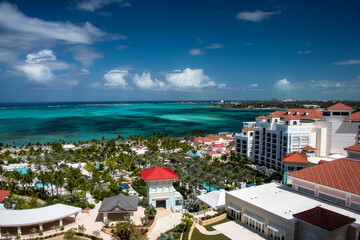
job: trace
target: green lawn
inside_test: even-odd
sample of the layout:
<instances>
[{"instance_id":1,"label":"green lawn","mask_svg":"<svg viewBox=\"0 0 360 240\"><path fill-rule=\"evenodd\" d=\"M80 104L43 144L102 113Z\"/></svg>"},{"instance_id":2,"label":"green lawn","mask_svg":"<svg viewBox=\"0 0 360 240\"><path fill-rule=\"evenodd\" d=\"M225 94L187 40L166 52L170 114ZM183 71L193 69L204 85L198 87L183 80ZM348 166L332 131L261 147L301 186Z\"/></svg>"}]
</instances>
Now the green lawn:
<instances>
[{"instance_id":1,"label":"green lawn","mask_svg":"<svg viewBox=\"0 0 360 240\"><path fill-rule=\"evenodd\" d=\"M207 231L213 231L217 230L212 227L215 225L216 225L231 221L229 218L225 218L225 219L219 221L212 224L210 224L206 226L203 227L205 227Z\"/></svg>"},{"instance_id":2,"label":"green lawn","mask_svg":"<svg viewBox=\"0 0 360 240\"><path fill-rule=\"evenodd\" d=\"M201 233L200 232L196 227L193 232L191 240L229 240L231 239L222 234L214 235L205 235Z\"/></svg>"}]
</instances>

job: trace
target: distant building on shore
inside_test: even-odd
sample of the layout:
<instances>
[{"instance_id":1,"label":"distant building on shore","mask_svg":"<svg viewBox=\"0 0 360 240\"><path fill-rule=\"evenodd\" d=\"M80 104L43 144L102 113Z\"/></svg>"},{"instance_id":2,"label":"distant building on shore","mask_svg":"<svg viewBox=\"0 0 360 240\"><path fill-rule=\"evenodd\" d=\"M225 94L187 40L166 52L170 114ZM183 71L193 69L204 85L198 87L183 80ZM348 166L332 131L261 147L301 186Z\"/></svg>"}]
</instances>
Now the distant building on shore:
<instances>
[{"instance_id":1,"label":"distant building on shore","mask_svg":"<svg viewBox=\"0 0 360 240\"><path fill-rule=\"evenodd\" d=\"M304 108L300 108L290 109L286 111L276 111L266 116L261 116L257 117L255 122L245 122L241 133L235 136L235 152L250 157L254 163L276 169L280 171L284 171L284 164L281 160L285 154L302 151L302 148L309 146L316 148L315 157L327 157L333 154L346 154L344 147L359 143L360 125L360 112L354 112L354 109L342 103L338 103L330 107L324 112L319 110Z\"/></svg>"}]
</instances>

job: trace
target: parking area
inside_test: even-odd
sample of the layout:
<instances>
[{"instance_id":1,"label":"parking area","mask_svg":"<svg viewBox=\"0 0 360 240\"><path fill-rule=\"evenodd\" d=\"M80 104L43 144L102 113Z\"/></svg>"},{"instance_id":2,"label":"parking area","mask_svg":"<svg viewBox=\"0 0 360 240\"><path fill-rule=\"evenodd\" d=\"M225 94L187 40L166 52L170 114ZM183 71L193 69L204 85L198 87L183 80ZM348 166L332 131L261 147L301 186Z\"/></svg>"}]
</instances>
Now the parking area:
<instances>
[{"instance_id":1,"label":"parking area","mask_svg":"<svg viewBox=\"0 0 360 240\"><path fill-rule=\"evenodd\" d=\"M234 221L230 221L228 222L213 226L213 228L217 230L229 238L233 240L260 240L267 239L247 229Z\"/></svg>"}]
</instances>

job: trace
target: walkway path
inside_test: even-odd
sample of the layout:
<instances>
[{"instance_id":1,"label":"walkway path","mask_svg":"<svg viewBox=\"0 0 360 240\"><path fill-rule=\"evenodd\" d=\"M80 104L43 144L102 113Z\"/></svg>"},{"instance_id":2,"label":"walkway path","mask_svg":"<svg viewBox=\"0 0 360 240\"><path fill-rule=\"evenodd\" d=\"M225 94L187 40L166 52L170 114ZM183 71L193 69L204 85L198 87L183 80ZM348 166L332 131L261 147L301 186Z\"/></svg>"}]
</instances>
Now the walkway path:
<instances>
[{"instance_id":1,"label":"walkway path","mask_svg":"<svg viewBox=\"0 0 360 240\"><path fill-rule=\"evenodd\" d=\"M181 222L182 214L180 213L174 213L170 210L164 210L166 209L158 211L158 213L156 219L156 224L154 228L148 236L149 240L156 240L160 235L160 234L165 232L173 228Z\"/></svg>"},{"instance_id":2,"label":"walkway path","mask_svg":"<svg viewBox=\"0 0 360 240\"><path fill-rule=\"evenodd\" d=\"M230 221L228 222L212 226L218 231L218 232L223 234L233 240L262 240L267 239L261 236L256 233L249 230L235 221Z\"/></svg>"},{"instance_id":3,"label":"walkway path","mask_svg":"<svg viewBox=\"0 0 360 240\"><path fill-rule=\"evenodd\" d=\"M113 238L109 235L108 235L101 231L101 229L103 225L102 219L102 215L98 212L99 209L101 204L97 204L95 208L89 214L87 213L80 213L79 218L78 225L82 225L83 224L86 229L85 233L90 234L88 235L93 235L93 231L100 231L101 238L103 238L105 240L110 240Z\"/></svg>"},{"instance_id":4,"label":"walkway path","mask_svg":"<svg viewBox=\"0 0 360 240\"><path fill-rule=\"evenodd\" d=\"M211 231L209 231L204 227L198 224L196 224L196 228L200 231L200 233L207 235L217 235L222 233L218 231L217 230Z\"/></svg>"}]
</instances>

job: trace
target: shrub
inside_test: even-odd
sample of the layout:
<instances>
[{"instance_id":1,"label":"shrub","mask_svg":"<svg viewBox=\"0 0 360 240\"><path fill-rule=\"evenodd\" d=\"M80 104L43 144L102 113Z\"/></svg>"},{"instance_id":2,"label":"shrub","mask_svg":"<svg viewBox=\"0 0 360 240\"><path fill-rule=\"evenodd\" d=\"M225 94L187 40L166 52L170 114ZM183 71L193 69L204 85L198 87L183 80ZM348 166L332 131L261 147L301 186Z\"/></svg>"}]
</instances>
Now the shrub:
<instances>
[{"instance_id":1,"label":"shrub","mask_svg":"<svg viewBox=\"0 0 360 240\"><path fill-rule=\"evenodd\" d=\"M145 217L146 217L150 220L154 219L157 213L157 211L155 207L151 205L149 205L144 211Z\"/></svg>"}]
</instances>

